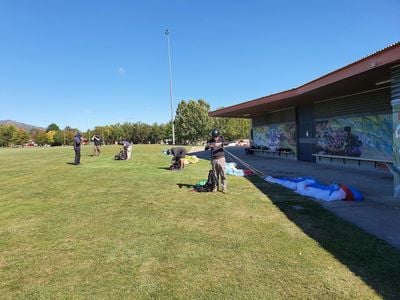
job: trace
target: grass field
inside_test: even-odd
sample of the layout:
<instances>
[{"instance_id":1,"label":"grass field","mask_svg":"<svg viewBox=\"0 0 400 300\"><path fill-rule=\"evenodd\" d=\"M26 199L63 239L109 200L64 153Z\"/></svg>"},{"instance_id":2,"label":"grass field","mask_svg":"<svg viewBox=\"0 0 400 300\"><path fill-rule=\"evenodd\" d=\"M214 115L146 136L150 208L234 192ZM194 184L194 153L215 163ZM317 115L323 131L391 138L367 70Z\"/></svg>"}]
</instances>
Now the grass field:
<instances>
[{"instance_id":1,"label":"grass field","mask_svg":"<svg viewBox=\"0 0 400 300\"><path fill-rule=\"evenodd\" d=\"M203 159L197 165L189 165L184 171L173 172L163 169L169 165L169 158L161 154L162 146L135 145L132 159L128 161L113 161L111 157L119 151L117 146L105 146L99 158L90 157L91 147L84 148L80 166L69 165L73 158L73 148L11 149L0 149L0 298L130 298L135 299L166 298L183 299L192 298L223 299L308 298L343 299L400 298L400 252L329 213L314 202L256 178L229 177L229 193L194 193L186 186L207 177L209 162ZM294 205L302 206L301 210L294 209Z\"/></svg>"}]
</instances>

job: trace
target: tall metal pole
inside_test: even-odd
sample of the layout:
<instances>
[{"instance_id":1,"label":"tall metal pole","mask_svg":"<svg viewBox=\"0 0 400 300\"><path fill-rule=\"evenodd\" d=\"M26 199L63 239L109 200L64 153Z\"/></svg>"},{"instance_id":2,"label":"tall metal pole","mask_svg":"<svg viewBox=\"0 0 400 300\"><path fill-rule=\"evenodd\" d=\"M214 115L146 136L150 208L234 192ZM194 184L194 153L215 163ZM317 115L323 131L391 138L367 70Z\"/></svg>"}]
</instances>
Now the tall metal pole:
<instances>
[{"instance_id":1,"label":"tall metal pole","mask_svg":"<svg viewBox=\"0 0 400 300\"><path fill-rule=\"evenodd\" d=\"M173 103L173 96L172 77L172 67L171 60L170 45L169 32L168 28L165 32L165 34L167 38L168 49L169 69L170 89L170 102L171 114L172 134L172 142L174 146L175 144L175 133L174 122Z\"/></svg>"}]
</instances>

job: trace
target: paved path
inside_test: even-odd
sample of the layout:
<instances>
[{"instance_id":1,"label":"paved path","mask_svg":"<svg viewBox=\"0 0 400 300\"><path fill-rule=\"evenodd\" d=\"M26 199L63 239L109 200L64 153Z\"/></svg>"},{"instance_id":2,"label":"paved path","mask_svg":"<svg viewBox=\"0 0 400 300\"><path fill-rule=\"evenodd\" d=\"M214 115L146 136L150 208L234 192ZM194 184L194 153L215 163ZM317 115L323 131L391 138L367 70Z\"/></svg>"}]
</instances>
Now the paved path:
<instances>
[{"instance_id":1,"label":"paved path","mask_svg":"<svg viewBox=\"0 0 400 300\"><path fill-rule=\"evenodd\" d=\"M328 202L317 200L324 207L335 214L383 240L384 240L400 250L400 200L393 200L393 179L391 174L383 171L369 171L333 166L329 166L308 162L265 157L256 155L246 155L243 148L239 147L228 147L226 150L263 173L274 177L281 176L295 177L302 176L312 176L318 179L321 183L328 184L332 182L347 184L351 185L359 189L365 197L365 201L358 202L340 201Z\"/></svg>"}]
</instances>

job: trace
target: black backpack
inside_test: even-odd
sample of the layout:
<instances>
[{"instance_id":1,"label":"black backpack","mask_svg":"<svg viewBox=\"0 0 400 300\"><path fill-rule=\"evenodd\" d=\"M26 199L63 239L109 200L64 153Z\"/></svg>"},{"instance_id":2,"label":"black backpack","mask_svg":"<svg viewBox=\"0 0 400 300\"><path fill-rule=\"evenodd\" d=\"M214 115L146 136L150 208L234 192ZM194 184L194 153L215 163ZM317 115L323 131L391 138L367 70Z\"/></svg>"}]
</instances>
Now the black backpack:
<instances>
[{"instance_id":1,"label":"black backpack","mask_svg":"<svg viewBox=\"0 0 400 300\"><path fill-rule=\"evenodd\" d=\"M217 188L217 179L215 174L213 170L210 170L208 176L207 182L202 186L197 187L195 188L197 192L211 192L215 189Z\"/></svg>"}]
</instances>

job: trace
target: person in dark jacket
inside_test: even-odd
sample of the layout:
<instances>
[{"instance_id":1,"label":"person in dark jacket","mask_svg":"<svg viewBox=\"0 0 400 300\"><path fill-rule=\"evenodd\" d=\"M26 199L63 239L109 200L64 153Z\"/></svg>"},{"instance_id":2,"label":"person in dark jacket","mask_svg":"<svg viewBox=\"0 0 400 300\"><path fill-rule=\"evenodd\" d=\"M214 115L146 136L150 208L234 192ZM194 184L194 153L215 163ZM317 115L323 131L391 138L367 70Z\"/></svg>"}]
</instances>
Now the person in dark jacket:
<instances>
[{"instance_id":1,"label":"person in dark jacket","mask_svg":"<svg viewBox=\"0 0 400 300\"><path fill-rule=\"evenodd\" d=\"M74 164L74 165L78 165L80 164L81 150L81 142L82 138L80 132L79 132L74 136L73 143L75 153Z\"/></svg>"},{"instance_id":2,"label":"person in dark jacket","mask_svg":"<svg viewBox=\"0 0 400 300\"><path fill-rule=\"evenodd\" d=\"M173 156L171 169L178 169L182 170L184 167L184 160L186 156L186 149L183 147L174 147L168 150L167 149L167 154Z\"/></svg>"},{"instance_id":3,"label":"person in dark jacket","mask_svg":"<svg viewBox=\"0 0 400 300\"><path fill-rule=\"evenodd\" d=\"M211 150L211 160L212 168L216 176L217 180L217 187L212 192L216 192L218 188L222 190L223 194L227 192L227 182L225 170L225 158L224 145L227 145L228 143L224 141L224 140L217 129L213 129L211 133L212 138L208 141L205 150Z\"/></svg>"},{"instance_id":4,"label":"person in dark jacket","mask_svg":"<svg viewBox=\"0 0 400 300\"><path fill-rule=\"evenodd\" d=\"M95 134L92 138L93 143L94 141L93 156L96 157L94 156L99 156L100 152L101 140L98 134Z\"/></svg>"}]
</instances>

